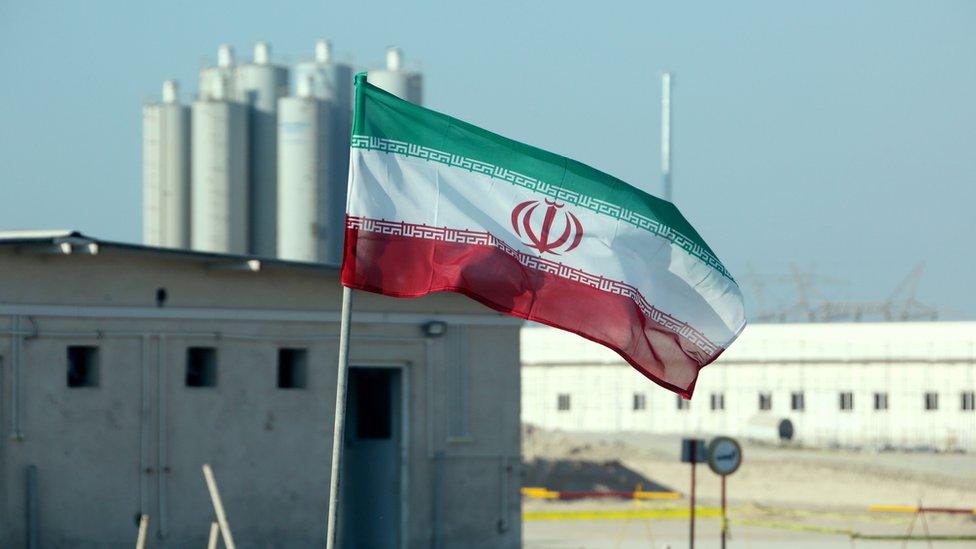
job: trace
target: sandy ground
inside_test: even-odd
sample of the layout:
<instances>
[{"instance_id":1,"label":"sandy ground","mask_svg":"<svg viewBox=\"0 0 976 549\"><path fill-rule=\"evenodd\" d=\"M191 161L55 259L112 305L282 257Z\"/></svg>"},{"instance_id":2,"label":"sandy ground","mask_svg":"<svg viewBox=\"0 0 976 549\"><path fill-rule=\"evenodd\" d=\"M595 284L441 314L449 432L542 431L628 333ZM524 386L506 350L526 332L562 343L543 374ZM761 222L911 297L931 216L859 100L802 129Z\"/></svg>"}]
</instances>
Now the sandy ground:
<instances>
[{"instance_id":1,"label":"sandy ground","mask_svg":"<svg viewBox=\"0 0 976 549\"><path fill-rule=\"evenodd\" d=\"M852 540L846 532L887 535L905 535L914 516L867 512L869 504L942 506L976 508L976 456L963 454L880 453L767 446L743 442L743 466L727 480L733 538L728 547L902 547L902 541ZM523 456L528 463L535 459L594 462L618 461L622 467L659 484L687 494L690 483L690 466L679 462L680 438L631 433L617 435L534 431L523 434ZM527 520L524 525L526 547L686 547L688 542L688 522L684 519L551 520ZM687 500L659 503L591 500L564 502L526 499L524 511L642 509L688 506ZM976 536L976 515L928 516L926 526L934 536ZM698 468L698 503L704 506L718 506L720 479L704 465ZM718 518L699 519L700 547L718 547ZM936 546L976 547L976 541L954 541ZM550 481L557 485L571 479L552 477ZM922 523L915 523L915 534L924 532ZM925 542L910 542L907 546L928 547Z\"/></svg>"}]
</instances>

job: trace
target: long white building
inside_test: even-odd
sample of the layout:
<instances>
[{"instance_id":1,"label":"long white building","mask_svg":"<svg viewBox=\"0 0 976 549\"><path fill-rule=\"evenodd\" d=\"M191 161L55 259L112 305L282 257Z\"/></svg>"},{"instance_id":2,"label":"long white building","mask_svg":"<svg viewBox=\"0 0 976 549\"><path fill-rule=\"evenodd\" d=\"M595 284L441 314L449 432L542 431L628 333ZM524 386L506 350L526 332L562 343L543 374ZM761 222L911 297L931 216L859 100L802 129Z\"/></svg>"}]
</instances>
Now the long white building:
<instances>
[{"instance_id":1,"label":"long white building","mask_svg":"<svg viewBox=\"0 0 976 549\"><path fill-rule=\"evenodd\" d=\"M574 335L545 327L524 327L521 336L523 422L551 429L578 431L642 431L666 434L705 435L719 434L773 440L792 434L792 441L804 445L975 451L976 441L976 322L762 324L750 326L720 359L702 370L692 401L685 401L652 383L609 350Z\"/></svg>"}]
</instances>

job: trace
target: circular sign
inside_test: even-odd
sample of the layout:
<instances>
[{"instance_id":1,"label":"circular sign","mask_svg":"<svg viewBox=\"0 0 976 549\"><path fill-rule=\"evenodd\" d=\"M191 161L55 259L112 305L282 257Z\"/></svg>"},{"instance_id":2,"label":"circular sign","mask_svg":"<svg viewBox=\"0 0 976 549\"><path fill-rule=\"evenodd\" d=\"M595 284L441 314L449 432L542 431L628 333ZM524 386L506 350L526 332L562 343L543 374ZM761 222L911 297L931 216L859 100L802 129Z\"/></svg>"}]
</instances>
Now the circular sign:
<instances>
[{"instance_id":1,"label":"circular sign","mask_svg":"<svg viewBox=\"0 0 976 549\"><path fill-rule=\"evenodd\" d=\"M719 475L726 476L735 472L740 466L742 459L742 453L740 445L736 440L729 437L721 436L711 440L708 450L708 464L712 471Z\"/></svg>"}]
</instances>

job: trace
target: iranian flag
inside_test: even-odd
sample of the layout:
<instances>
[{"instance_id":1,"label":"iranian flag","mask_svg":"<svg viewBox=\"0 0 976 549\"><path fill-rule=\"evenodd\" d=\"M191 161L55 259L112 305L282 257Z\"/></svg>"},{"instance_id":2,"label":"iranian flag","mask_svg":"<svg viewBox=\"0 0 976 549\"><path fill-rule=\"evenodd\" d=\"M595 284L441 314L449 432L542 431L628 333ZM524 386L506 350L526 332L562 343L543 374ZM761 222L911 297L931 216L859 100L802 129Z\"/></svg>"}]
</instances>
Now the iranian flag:
<instances>
[{"instance_id":1,"label":"iranian flag","mask_svg":"<svg viewBox=\"0 0 976 549\"><path fill-rule=\"evenodd\" d=\"M690 399L700 369L716 359L745 326L742 297L735 281L710 247L670 202L664 201L582 163L508 139L459 120L404 101L372 85L361 74L357 76L342 280L347 287L398 297L415 297L446 291L462 293L495 310L572 332L613 349L637 370L660 385Z\"/></svg>"}]
</instances>

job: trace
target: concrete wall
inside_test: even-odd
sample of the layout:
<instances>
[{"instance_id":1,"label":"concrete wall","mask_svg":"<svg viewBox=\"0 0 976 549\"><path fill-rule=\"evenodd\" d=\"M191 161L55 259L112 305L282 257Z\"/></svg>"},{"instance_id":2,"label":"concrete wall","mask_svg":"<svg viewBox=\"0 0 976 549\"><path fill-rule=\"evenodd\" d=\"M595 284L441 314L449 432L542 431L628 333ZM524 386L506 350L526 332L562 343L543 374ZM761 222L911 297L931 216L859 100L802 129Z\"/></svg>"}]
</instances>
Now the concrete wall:
<instances>
[{"instance_id":1,"label":"concrete wall","mask_svg":"<svg viewBox=\"0 0 976 549\"><path fill-rule=\"evenodd\" d=\"M335 271L272 265L257 273L229 270L234 264L185 254L163 255L104 247L94 256L49 256L0 248L0 547L23 546L27 537L25 472L28 464L38 467L38 522L42 547L130 547L136 535L135 516L141 512L151 515L152 547L203 546L213 514L199 466L212 463L239 547L318 547L324 545L336 375L339 289ZM443 547L514 547L520 544L518 322L494 314L454 294L413 300L397 300L356 292L351 364L402 367L409 391L403 509L406 547L429 547L438 535ZM67 345L98 346L101 379L97 388L68 388L66 382ZM210 345L218 350L217 387L185 387L186 348ZM276 384L277 352L281 346L308 350L308 383L305 389L279 389ZM448 322L447 335L430 339L420 330L423 322L437 319ZM167 288L166 304L156 307L156 289Z\"/></svg>"},{"instance_id":2,"label":"concrete wall","mask_svg":"<svg viewBox=\"0 0 976 549\"><path fill-rule=\"evenodd\" d=\"M584 340L568 339L564 334L545 328L525 328L522 337L523 421L545 428L582 431L642 431L673 434L729 435L776 441L778 422L788 418L795 428L795 440L807 445L827 446L919 448L976 451L976 411L962 409L962 393L976 391L976 322L914 324L750 326L726 354L702 370L693 398L685 409L678 409L678 397L652 383L609 351ZM888 410L874 410L874 393L887 394ZM925 410L925 393L938 394L938 410ZM852 393L853 409L840 410L840 393ZM792 393L803 393L804 409L792 410ZM771 395L771 409L759 410L759 393ZM559 394L570 396L570 410L557 409ZM646 407L634 409L634 395L644 396ZM724 400L724 409L712 409L713 395Z\"/></svg>"}]
</instances>

